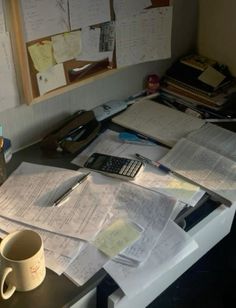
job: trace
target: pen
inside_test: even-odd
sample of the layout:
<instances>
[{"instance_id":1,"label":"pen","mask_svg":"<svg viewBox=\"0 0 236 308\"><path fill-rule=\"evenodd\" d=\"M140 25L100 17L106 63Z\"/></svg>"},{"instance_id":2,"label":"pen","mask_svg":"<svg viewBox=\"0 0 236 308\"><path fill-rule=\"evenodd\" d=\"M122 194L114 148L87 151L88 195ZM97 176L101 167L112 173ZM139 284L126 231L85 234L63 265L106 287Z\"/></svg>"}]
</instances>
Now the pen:
<instances>
[{"instance_id":1,"label":"pen","mask_svg":"<svg viewBox=\"0 0 236 308\"><path fill-rule=\"evenodd\" d=\"M59 206L62 201L63 201L67 198L69 194L81 184L85 181L90 173L88 173L86 174L79 178L79 179L76 184L75 184L71 187L64 193L55 201L54 200L53 206Z\"/></svg>"},{"instance_id":2,"label":"pen","mask_svg":"<svg viewBox=\"0 0 236 308\"><path fill-rule=\"evenodd\" d=\"M135 154L136 158L137 158L143 162L158 168L161 170L165 171L166 172L171 172L168 168L164 166L159 163L152 160L137 153Z\"/></svg>"}]
</instances>

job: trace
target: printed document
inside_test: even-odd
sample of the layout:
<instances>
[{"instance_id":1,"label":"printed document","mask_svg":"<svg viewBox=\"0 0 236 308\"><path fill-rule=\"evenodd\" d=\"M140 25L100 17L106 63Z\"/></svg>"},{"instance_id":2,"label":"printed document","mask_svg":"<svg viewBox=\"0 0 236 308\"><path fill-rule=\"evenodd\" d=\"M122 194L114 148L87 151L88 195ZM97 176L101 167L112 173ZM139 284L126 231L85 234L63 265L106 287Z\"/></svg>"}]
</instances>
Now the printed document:
<instances>
[{"instance_id":1,"label":"printed document","mask_svg":"<svg viewBox=\"0 0 236 308\"><path fill-rule=\"evenodd\" d=\"M223 198L222 202L225 202L227 206L231 202L236 202L236 157L235 153L236 138L236 134L213 124L206 124L201 128L190 134L185 138L181 139L167 155L162 158L160 162L175 172L201 186L218 196Z\"/></svg>"}]
</instances>

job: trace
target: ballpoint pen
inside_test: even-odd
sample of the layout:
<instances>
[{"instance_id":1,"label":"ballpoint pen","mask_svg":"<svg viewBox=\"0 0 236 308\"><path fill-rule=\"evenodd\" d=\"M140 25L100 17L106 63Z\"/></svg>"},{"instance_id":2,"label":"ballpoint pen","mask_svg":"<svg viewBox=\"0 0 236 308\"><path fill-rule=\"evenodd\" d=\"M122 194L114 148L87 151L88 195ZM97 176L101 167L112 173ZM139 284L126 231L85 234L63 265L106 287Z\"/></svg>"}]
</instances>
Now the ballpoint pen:
<instances>
[{"instance_id":1,"label":"ballpoint pen","mask_svg":"<svg viewBox=\"0 0 236 308\"><path fill-rule=\"evenodd\" d=\"M152 160L137 153L135 154L136 158L137 158L143 162L153 166L159 168L159 169L169 173L171 172L169 168L168 170L168 168L164 166L159 163Z\"/></svg>"},{"instance_id":2,"label":"ballpoint pen","mask_svg":"<svg viewBox=\"0 0 236 308\"><path fill-rule=\"evenodd\" d=\"M85 181L90 173L88 173L80 177L76 183L62 194L58 199L54 201L53 206L60 206L60 205L69 195L69 194L81 184Z\"/></svg>"}]
</instances>

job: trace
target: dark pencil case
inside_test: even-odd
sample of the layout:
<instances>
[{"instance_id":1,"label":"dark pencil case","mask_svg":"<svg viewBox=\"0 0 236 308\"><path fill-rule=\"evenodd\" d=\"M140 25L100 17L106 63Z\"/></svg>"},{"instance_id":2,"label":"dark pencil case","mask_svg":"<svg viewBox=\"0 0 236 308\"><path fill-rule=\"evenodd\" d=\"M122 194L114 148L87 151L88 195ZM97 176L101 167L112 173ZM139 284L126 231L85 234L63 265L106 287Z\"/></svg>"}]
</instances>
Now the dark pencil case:
<instances>
[{"instance_id":1,"label":"dark pencil case","mask_svg":"<svg viewBox=\"0 0 236 308\"><path fill-rule=\"evenodd\" d=\"M100 130L101 125L96 119L92 111L79 111L73 115L65 120L59 127L45 136L41 142L41 148L47 150L59 151L66 152L74 153L80 151L96 137Z\"/></svg>"}]
</instances>

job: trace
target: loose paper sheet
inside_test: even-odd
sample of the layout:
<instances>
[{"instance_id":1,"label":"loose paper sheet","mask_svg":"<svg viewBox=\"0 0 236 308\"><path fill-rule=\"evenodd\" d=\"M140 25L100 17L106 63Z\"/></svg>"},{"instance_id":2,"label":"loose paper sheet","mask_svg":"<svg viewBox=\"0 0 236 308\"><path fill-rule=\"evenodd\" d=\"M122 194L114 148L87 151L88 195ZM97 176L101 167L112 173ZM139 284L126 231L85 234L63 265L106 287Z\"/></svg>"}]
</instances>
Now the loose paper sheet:
<instances>
[{"instance_id":1,"label":"loose paper sheet","mask_svg":"<svg viewBox=\"0 0 236 308\"><path fill-rule=\"evenodd\" d=\"M70 32L53 36L51 37L52 41L54 53L54 57L55 57L57 63L61 63L75 58L77 58L75 57L81 53L81 31L72 31L74 32Z\"/></svg>"},{"instance_id":2,"label":"loose paper sheet","mask_svg":"<svg viewBox=\"0 0 236 308\"><path fill-rule=\"evenodd\" d=\"M139 63L156 60L169 58L171 55L171 39L172 17L172 7L161 7L143 11L142 13L126 19L118 20L116 23L116 49L117 67L122 67Z\"/></svg>"},{"instance_id":3,"label":"loose paper sheet","mask_svg":"<svg viewBox=\"0 0 236 308\"><path fill-rule=\"evenodd\" d=\"M83 247L84 243L84 241L83 241L51 232L49 232L45 230L36 228L32 226L29 228L39 233L43 240L44 246L46 249L63 256L71 258L75 257L79 252L79 250ZM7 233L9 233L13 232L17 230L21 230L29 227L30 226L14 221L1 217L0 218L0 229Z\"/></svg>"},{"instance_id":4,"label":"loose paper sheet","mask_svg":"<svg viewBox=\"0 0 236 308\"><path fill-rule=\"evenodd\" d=\"M133 0L114 0L113 3L115 14L116 21L117 20L128 18L143 11L146 8L152 5L152 1L148 0L143 0L139 1Z\"/></svg>"},{"instance_id":5,"label":"loose paper sheet","mask_svg":"<svg viewBox=\"0 0 236 308\"><path fill-rule=\"evenodd\" d=\"M0 112L5 110L11 108L15 107L19 105L19 98L17 86L16 82L16 78L14 64L13 60L10 40L9 33L5 32L6 33L0 33Z\"/></svg>"},{"instance_id":6,"label":"loose paper sheet","mask_svg":"<svg viewBox=\"0 0 236 308\"><path fill-rule=\"evenodd\" d=\"M70 14L70 21L71 29L73 30L86 27L89 26L99 24L108 21L110 21L111 18L110 13L110 1L108 0L69 0Z\"/></svg>"},{"instance_id":7,"label":"loose paper sheet","mask_svg":"<svg viewBox=\"0 0 236 308\"><path fill-rule=\"evenodd\" d=\"M182 138L166 156L161 159L161 163L185 178L190 180L204 188L218 195L218 197L224 197L221 201L229 205L229 202L236 202L236 162L225 157L203 146L201 146L187 139Z\"/></svg>"},{"instance_id":8,"label":"loose paper sheet","mask_svg":"<svg viewBox=\"0 0 236 308\"><path fill-rule=\"evenodd\" d=\"M55 89L66 85L66 79L63 64L62 63L58 64L57 64L50 68L45 71L40 72L36 74L40 95L43 95L48 92Z\"/></svg>"},{"instance_id":9,"label":"loose paper sheet","mask_svg":"<svg viewBox=\"0 0 236 308\"><path fill-rule=\"evenodd\" d=\"M134 296L152 284L153 281L160 278L163 273L167 270L169 270L194 251L197 247L197 243L189 237L190 236L173 222L170 220L167 226L156 246L154 248L148 260L137 268L132 267L119 264L113 261L109 261L104 267L104 268L118 284L127 296Z\"/></svg>"},{"instance_id":10,"label":"loose paper sheet","mask_svg":"<svg viewBox=\"0 0 236 308\"><path fill-rule=\"evenodd\" d=\"M26 41L30 41L60 33L66 32L70 30L69 23L69 17L67 0L39 0L21 0L22 11L25 24L25 29Z\"/></svg>"},{"instance_id":11,"label":"loose paper sheet","mask_svg":"<svg viewBox=\"0 0 236 308\"><path fill-rule=\"evenodd\" d=\"M4 13L3 8L3 0L0 0L0 33L2 33L6 32L5 21Z\"/></svg>"},{"instance_id":12,"label":"loose paper sheet","mask_svg":"<svg viewBox=\"0 0 236 308\"><path fill-rule=\"evenodd\" d=\"M60 254L56 252L49 249L45 248L45 244L44 246L45 264L47 268L51 269L53 271L57 274L60 275L66 270L73 260L74 259ZM9 233L0 229L0 237L3 238ZM19 230L21 229L18 228L16 229L14 229L14 231Z\"/></svg>"},{"instance_id":13,"label":"loose paper sheet","mask_svg":"<svg viewBox=\"0 0 236 308\"><path fill-rule=\"evenodd\" d=\"M74 282L74 283L78 285L82 285L86 282L97 272L98 272L109 259L109 257L108 257L101 252L95 247L87 243L86 247L82 251L69 266L65 271L65 275Z\"/></svg>"},{"instance_id":14,"label":"loose paper sheet","mask_svg":"<svg viewBox=\"0 0 236 308\"><path fill-rule=\"evenodd\" d=\"M175 208L176 200L155 192L147 190L135 185L127 185L127 183L123 183L123 186L127 186L127 192L129 189L129 195L123 196L122 191L118 192L114 206L115 212L113 213L114 217L126 217L144 229L139 239L132 245L123 251L121 255L138 262L143 262L148 257L164 229Z\"/></svg>"},{"instance_id":15,"label":"loose paper sheet","mask_svg":"<svg viewBox=\"0 0 236 308\"><path fill-rule=\"evenodd\" d=\"M52 207L53 202L64 192L75 183L82 174L81 172L59 168L26 163L22 163L4 183L0 188L0 196L1 216L9 218L40 228L60 234L82 239L89 240L93 239L100 229L113 203L121 182L111 179L107 182L107 177L94 173L87 180L71 193L68 201L60 207ZM129 192L124 192L125 196Z\"/></svg>"},{"instance_id":16,"label":"loose paper sheet","mask_svg":"<svg viewBox=\"0 0 236 308\"><path fill-rule=\"evenodd\" d=\"M94 28L86 27L81 30L81 36L82 50L80 54L76 56L77 61L78 60L85 61L98 61L107 58L111 61L112 59L113 54L113 50L111 51L100 51L100 39L101 29L99 28Z\"/></svg>"}]
</instances>

